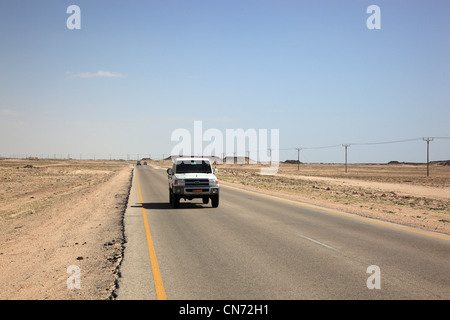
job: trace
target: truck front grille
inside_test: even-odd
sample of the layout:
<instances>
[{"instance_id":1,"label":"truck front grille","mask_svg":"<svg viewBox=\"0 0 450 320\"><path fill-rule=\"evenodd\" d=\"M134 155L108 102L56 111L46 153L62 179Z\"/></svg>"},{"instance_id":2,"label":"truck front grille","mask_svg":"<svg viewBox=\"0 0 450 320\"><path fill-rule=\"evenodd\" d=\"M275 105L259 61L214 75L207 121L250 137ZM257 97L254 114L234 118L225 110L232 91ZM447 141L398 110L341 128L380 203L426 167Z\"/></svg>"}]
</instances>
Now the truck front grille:
<instances>
[{"instance_id":1,"label":"truck front grille","mask_svg":"<svg viewBox=\"0 0 450 320\"><path fill-rule=\"evenodd\" d=\"M190 187L200 187L209 186L209 180L207 179L186 179L185 182L185 186Z\"/></svg>"}]
</instances>

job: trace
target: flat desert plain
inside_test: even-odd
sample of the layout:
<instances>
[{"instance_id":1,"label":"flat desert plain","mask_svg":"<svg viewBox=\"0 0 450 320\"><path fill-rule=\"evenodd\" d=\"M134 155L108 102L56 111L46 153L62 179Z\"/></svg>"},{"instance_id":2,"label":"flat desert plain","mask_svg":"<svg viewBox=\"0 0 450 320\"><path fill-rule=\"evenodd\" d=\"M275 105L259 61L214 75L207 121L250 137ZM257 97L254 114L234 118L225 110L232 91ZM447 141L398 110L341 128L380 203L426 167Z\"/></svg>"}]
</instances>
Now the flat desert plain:
<instances>
[{"instance_id":1,"label":"flat desert plain","mask_svg":"<svg viewBox=\"0 0 450 320\"><path fill-rule=\"evenodd\" d=\"M12 160L2 159L0 166L0 300L85 299L112 299L123 249L123 231L122 218L127 202L131 182L132 164L117 161L31 160Z\"/></svg>"}]
</instances>

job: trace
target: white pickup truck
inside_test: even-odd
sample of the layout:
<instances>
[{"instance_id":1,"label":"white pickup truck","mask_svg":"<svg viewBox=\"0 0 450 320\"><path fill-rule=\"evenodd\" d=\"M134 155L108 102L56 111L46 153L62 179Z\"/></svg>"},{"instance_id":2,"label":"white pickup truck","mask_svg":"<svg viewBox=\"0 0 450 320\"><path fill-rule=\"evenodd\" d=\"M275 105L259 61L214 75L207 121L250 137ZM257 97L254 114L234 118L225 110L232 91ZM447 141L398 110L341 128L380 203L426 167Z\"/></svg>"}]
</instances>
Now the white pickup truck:
<instances>
[{"instance_id":1,"label":"white pickup truck","mask_svg":"<svg viewBox=\"0 0 450 320\"><path fill-rule=\"evenodd\" d=\"M175 208L179 208L180 199L189 200L196 198L202 198L204 204L208 204L210 198L211 200L212 207L218 207L219 203L219 183L216 176L217 170L213 170L209 159L205 158L178 158L173 161L173 167L168 169L167 168L169 189L169 200L171 205Z\"/></svg>"}]
</instances>

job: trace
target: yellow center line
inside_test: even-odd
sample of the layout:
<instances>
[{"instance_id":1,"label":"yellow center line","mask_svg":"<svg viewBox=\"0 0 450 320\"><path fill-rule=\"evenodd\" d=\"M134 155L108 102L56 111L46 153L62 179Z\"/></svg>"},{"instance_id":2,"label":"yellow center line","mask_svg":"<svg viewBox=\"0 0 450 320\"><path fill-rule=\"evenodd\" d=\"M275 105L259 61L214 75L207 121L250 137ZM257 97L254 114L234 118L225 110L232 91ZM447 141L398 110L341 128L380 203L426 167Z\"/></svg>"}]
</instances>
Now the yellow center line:
<instances>
[{"instance_id":1,"label":"yellow center line","mask_svg":"<svg viewBox=\"0 0 450 320\"><path fill-rule=\"evenodd\" d=\"M138 175L136 169L136 176L139 193L140 199L142 205L142 209L145 228L150 258L156 291L157 299L160 300L167 300L166 295L158 263L152 239L149 225L146 212L144 206Z\"/></svg>"},{"instance_id":2,"label":"yellow center line","mask_svg":"<svg viewBox=\"0 0 450 320\"><path fill-rule=\"evenodd\" d=\"M409 232L426 236L436 238L443 240L450 241L450 239L445 237L418 231L396 226L381 222L371 220L355 216L348 214L342 213L312 205L305 204L298 201L286 199L254 191L251 191L236 187L224 184L221 184L227 188L228 188L237 190L251 194L258 195L267 198L273 199L303 207L309 208L346 217L367 222L387 227Z\"/></svg>"}]
</instances>

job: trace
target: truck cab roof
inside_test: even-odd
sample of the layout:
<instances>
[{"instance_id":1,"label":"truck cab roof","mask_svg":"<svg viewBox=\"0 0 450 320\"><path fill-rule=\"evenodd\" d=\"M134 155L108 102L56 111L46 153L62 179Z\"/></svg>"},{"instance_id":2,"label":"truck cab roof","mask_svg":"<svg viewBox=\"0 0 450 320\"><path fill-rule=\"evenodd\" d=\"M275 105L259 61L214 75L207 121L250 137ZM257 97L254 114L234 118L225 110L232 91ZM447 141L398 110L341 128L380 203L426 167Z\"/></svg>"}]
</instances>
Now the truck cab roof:
<instances>
[{"instance_id":1,"label":"truck cab roof","mask_svg":"<svg viewBox=\"0 0 450 320\"><path fill-rule=\"evenodd\" d=\"M210 163L211 162L208 158L194 157L185 157L187 158L180 157L182 158L177 158L172 162L177 163L178 163L186 161L195 161L193 162L200 161L206 161Z\"/></svg>"}]
</instances>

